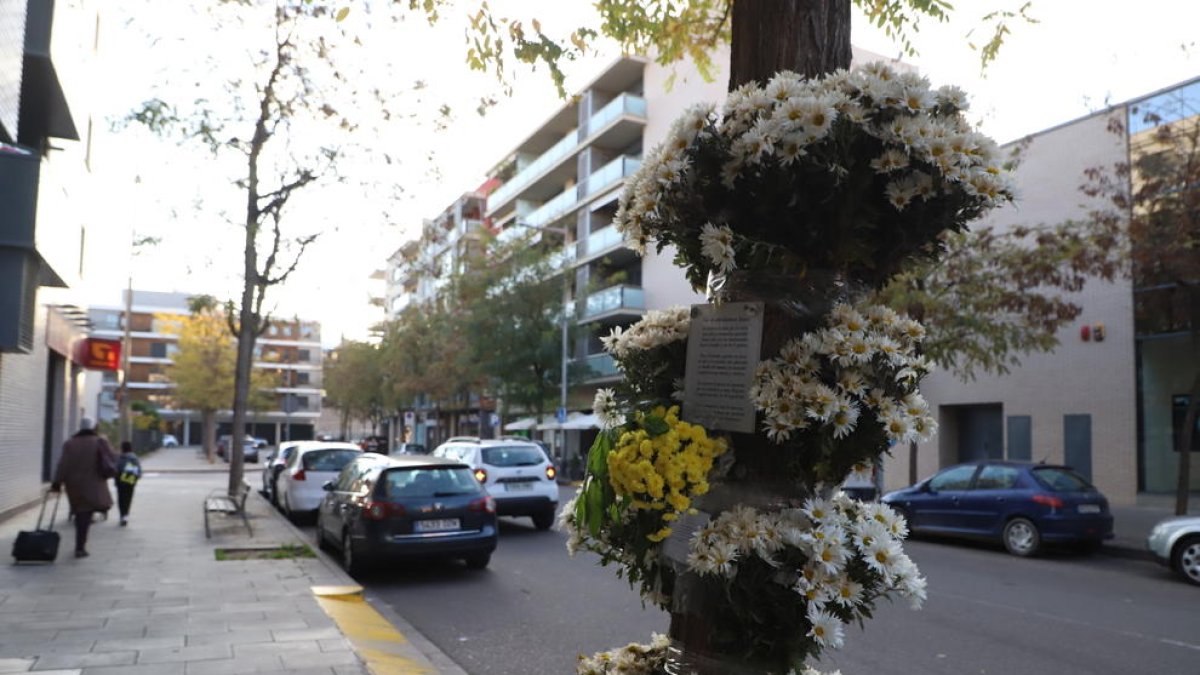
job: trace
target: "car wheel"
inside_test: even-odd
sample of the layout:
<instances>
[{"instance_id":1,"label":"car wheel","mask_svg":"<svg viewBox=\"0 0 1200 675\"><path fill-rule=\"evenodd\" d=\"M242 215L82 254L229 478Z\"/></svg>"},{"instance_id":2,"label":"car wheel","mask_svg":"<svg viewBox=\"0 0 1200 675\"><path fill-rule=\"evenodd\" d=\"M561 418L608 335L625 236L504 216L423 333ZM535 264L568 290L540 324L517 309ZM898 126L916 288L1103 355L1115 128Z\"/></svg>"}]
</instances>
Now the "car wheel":
<instances>
[{"instance_id":1,"label":"car wheel","mask_svg":"<svg viewBox=\"0 0 1200 675\"><path fill-rule=\"evenodd\" d=\"M480 570L486 568L490 561L491 553L483 553L481 554L475 554L468 556L463 560L468 568L474 570Z\"/></svg>"},{"instance_id":2,"label":"car wheel","mask_svg":"<svg viewBox=\"0 0 1200 675\"><path fill-rule=\"evenodd\" d=\"M1018 517L1008 522L1003 531L1003 543L1010 554L1026 557L1036 554L1040 547L1041 541L1040 534L1035 524L1026 518Z\"/></svg>"},{"instance_id":3,"label":"car wheel","mask_svg":"<svg viewBox=\"0 0 1200 675\"><path fill-rule=\"evenodd\" d=\"M342 540L341 557L342 564L346 572L353 576L360 574L363 570L363 564L359 559L355 552L349 530L343 532Z\"/></svg>"},{"instance_id":4,"label":"car wheel","mask_svg":"<svg viewBox=\"0 0 1200 675\"><path fill-rule=\"evenodd\" d=\"M547 530L554 524L555 514L553 508L533 514L531 517L535 527L539 530Z\"/></svg>"},{"instance_id":5,"label":"car wheel","mask_svg":"<svg viewBox=\"0 0 1200 675\"><path fill-rule=\"evenodd\" d=\"M1195 585L1200 585L1200 536L1191 536L1183 539L1177 543L1173 550L1172 557L1172 568L1178 572L1188 582Z\"/></svg>"}]
</instances>

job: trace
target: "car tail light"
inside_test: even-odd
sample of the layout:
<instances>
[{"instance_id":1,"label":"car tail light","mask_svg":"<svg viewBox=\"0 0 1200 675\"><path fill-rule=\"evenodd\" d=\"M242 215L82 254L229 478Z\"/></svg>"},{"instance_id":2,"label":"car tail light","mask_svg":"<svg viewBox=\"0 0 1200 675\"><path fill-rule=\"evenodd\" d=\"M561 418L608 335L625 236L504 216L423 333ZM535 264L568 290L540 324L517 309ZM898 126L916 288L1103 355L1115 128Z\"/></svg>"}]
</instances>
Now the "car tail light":
<instances>
[{"instance_id":1,"label":"car tail light","mask_svg":"<svg viewBox=\"0 0 1200 675\"><path fill-rule=\"evenodd\" d=\"M306 476L304 468L300 468L292 474L292 479L296 481L302 481L306 480Z\"/></svg>"},{"instance_id":2,"label":"car tail light","mask_svg":"<svg viewBox=\"0 0 1200 675\"><path fill-rule=\"evenodd\" d=\"M385 502L367 501L363 507L362 515L365 519L379 521L384 520L390 517L400 517L404 516L406 512L403 505Z\"/></svg>"},{"instance_id":3,"label":"car tail light","mask_svg":"<svg viewBox=\"0 0 1200 675\"><path fill-rule=\"evenodd\" d=\"M477 481L481 483L486 482L487 478L487 471L481 468L479 468L474 470L473 474Z\"/></svg>"},{"instance_id":4,"label":"car tail light","mask_svg":"<svg viewBox=\"0 0 1200 675\"><path fill-rule=\"evenodd\" d=\"M547 466L545 473L548 480L554 480L557 474L557 472L554 466Z\"/></svg>"},{"instance_id":5,"label":"car tail light","mask_svg":"<svg viewBox=\"0 0 1200 675\"><path fill-rule=\"evenodd\" d=\"M1054 496L1039 494L1032 495L1032 501L1036 503L1048 506L1052 509L1059 509L1063 507L1064 503L1062 499Z\"/></svg>"},{"instance_id":6,"label":"car tail light","mask_svg":"<svg viewBox=\"0 0 1200 675\"><path fill-rule=\"evenodd\" d=\"M494 497L488 496L472 501L467 507L469 511L480 511L492 514L496 513L496 507Z\"/></svg>"}]
</instances>

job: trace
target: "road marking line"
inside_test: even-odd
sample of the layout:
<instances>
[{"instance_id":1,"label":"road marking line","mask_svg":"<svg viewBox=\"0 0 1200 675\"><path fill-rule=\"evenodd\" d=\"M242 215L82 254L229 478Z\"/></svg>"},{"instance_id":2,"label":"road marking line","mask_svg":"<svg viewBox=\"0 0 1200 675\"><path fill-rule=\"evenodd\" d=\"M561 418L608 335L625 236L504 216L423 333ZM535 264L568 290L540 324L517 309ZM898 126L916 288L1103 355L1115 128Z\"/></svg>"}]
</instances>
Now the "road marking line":
<instances>
[{"instance_id":1,"label":"road marking line","mask_svg":"<svg viewBox=\"0 0 1200 675\"><path fill-rule=\"evenodd\" d=\"M415 649L405 636L364 600L362 586L315 586L311 589L323 610L332 618L366 663L368 670L376 675L436 675L437 671L413 656Z\"/></svg>"},{"instance_id":2,"label":"road marking line","mask_svg":"<svg viewBox=\"0 0 1200 675\"><path fill-rule=\"evenodd\" d=\"M963 601L1012 611L1024 614L1061 622L1149 641L1153 641L1173 646L1200 651L1200 645L1145 634L1133 631L1102 626L1080 620L1039 611L960 595L951 592L939 591L935 595L942 595Z\"/></svg>"}]
</instances>

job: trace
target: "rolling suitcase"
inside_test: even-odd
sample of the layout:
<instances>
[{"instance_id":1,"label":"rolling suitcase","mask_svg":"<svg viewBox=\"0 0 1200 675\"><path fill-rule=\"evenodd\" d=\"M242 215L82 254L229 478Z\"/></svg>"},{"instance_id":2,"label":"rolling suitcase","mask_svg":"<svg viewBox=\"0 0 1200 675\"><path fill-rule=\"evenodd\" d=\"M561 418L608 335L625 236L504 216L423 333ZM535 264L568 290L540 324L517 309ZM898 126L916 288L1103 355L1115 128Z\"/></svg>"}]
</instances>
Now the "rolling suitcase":
<instances>
[{"instance_id":1,"label":"rolling suitcase","mask_svg":"<svg viewBox=\"0 0 1200 675\"><path fill-rule=\"evenodd\" d=\"M17 562L52 562L56 559L60 542L60 534L53 529L57 511L61 497L61 492L55 493L56 498L49 524L46 529L41 528L47 501L51 495L48 491L43 499L37 525L35 531L20 531L13 545L12 554Z\"/></svg>"}]
</instances>

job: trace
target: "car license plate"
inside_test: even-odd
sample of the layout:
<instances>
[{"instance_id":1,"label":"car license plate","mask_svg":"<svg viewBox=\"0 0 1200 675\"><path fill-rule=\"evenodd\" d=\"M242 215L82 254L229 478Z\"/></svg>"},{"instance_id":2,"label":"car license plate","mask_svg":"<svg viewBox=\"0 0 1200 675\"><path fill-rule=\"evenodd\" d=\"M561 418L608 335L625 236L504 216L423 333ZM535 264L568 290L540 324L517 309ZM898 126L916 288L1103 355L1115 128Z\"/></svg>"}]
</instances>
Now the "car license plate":
<instances>
[{"instance_id":1,"label":"car license plate","mask_svg":"<svg viewBox=\"0 0 1200 675\"><path fill-rule=\"evenodd\" d=\"M1086 513L1091 514L1100 513L1101 509L1100 505L1094 504L1081 504L1077 507L1079 513Z\"/></svg>"},{"instance_id":2,"label":"car license plate","mask_svg":"<svg viewBox=\"0 0 1200 675\"><path fill-rule=\"evenodd\" d=\"M533 482L515 482L506 484L506 491L514 492L519 491L532 491L533 487Z\"/></svg>"},{"instance_id":3,"label":"car license plate","mask_svg":"<svg viewBox=\"0 0 1200 675\"><path fill-rule=\"evenodd\" d=\"M420 533L448 531L460 529L460 520L456 518L452 519L440 519L415 521L414 526L415 532Z\"/></svg>"}]
</instances>

